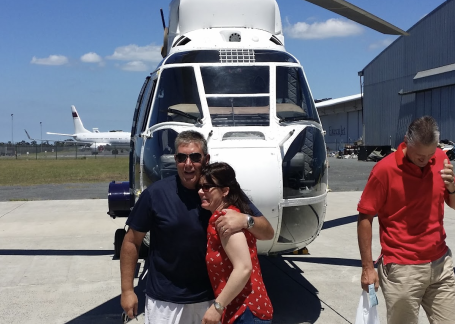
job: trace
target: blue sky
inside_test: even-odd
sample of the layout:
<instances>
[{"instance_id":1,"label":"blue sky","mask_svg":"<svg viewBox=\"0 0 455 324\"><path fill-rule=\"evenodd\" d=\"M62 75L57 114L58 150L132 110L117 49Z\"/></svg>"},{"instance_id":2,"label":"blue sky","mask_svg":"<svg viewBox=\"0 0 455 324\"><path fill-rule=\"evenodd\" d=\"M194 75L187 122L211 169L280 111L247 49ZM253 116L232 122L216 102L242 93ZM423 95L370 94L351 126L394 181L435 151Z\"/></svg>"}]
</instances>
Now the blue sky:
<instances>
[{"instance_id":1,"label":"blue sky","mask_svg":"<svg viewBox=\"0 0 455 324\"><path fill-rule=\"evenodd\" d=\"M96 126L100 131L119 130L130 131L133 112L143 81L161 59L160 48L162 44L163 32L159 9L163 8L167 22L169 1L159 0L49 0L43 1L21 0L1 0L0 8L0 142L12 141L12 130L14 142L27 140L24 128L34 137L40 139L42 129L43 138L65 139L46 135L46 131L73 133L70 105L75 105L86 128L90 130ZM384 35L349 21L333 13L302 0L278 0L285 32L285 48L297 57L303 66L315 99L342 97L360 93L358 73L389 44L395 40L397 36ZM444 0L351 0L350 2L405 30L409 28L441 4Z\"/></svg>"}]
</instances>

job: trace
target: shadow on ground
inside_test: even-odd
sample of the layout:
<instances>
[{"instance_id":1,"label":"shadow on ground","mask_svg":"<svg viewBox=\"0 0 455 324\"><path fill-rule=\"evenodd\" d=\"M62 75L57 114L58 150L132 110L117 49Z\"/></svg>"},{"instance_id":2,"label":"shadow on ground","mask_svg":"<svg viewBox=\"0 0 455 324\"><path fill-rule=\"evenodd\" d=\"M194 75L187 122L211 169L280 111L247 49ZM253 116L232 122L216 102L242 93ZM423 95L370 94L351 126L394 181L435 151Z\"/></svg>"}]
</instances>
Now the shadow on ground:
<instances>
[{"instance_id":1,"label":"shadow on ground","mask_svg":"<svg viewBox=\"0 0 455 324\"><path fill-rule=\"evenodd\" d=\"M287 262L286 258L281 256L260 256L259 258L265 284L274 309L273 323L285 324L312 323L316 322L323 310L321 303L317 295L318 292L316 288L302 276L302 270L291 261Z\"/></svg>"},{"instance_id":2,"label":"shadow on ground","mask_svg":"<svg viewBox=\"0 0 455 324\"><path fill-rule=\"evenodd\" d=\"M259 257L266 286L274 308L274 323L285 324L314 323L319 317L322 310L320 301L317 295L318 291L302 276L302 272L298 267L294 265L292 260L288 261L284 258L280 256L273 257L261 256ZM122 311L120 304L120 296L117 296L95 307L89 311L67 322L67 324L93 324L122 323L121 317ZM144 313L145 297L145 280L140 279L135 291L139 299L139 305L138 314ZM138 264L136 278L142 278L142 274L138 273L141 264ZM129 323L137 323L134 320Z\"/></svg>"},{"instance_id":3,"label":"shadow on ground","mask_svg":"<svg viewBox=\"0 0 455 324\"><path fill-rule=\"evenodd\" d=\"M336 258L318 258L306 256L281 255L279 256L259 256L259 258L266 287L274 308L273 323L284 324L315 323L324 311L337 313L331 307L319 299L317 289L305 277L304 272L301 268L301 263L315 263L361 267L360 260ZM71 320L66 324L95 324L122 323L121 315L123 310L120 305L120 294ZM112 255L113 251L81 250L5 250L0 250L0 255ZM139 299L139 305L138 314L143 314L145 302L145 279L140 271L142 263L137 263L136 278L139 278L135 291ZM341 222L349 222L353 220L350 215ZM300 262L300 267L294 263ZM135 319L131 323L136 323Z\"/></svg>"}]
</instances>

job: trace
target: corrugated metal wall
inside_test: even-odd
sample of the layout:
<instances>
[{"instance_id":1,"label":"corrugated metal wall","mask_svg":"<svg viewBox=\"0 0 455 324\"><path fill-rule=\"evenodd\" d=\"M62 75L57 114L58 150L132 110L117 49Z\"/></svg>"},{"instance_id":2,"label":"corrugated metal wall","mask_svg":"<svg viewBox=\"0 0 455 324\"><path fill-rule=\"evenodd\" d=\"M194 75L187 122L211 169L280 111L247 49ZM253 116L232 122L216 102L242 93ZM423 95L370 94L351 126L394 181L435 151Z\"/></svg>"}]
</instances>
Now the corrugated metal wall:
<instances>
[{"instance_id":1,"label":"corrugated metal wall","mask_svg":"<svg viewBox=\"0 0 455 324\"><path fill-rule=\"evenodd\" d=\"M323 128L326 132L325 139L326 144L330 151L336 151L344 149L345 144L351 145L362 136L362 120L361 111L351 111L342 113L320 116Z\"/></svg>"},{"instance_id":2,"label":"corrugated metal wall","mask_svg":"<svg viewBox=\"0 0 455 324\"><path fill-rule=\"evenodd\" d=\"M455 63L455 0L447 0L409 30L410 36L403 36L399 38L379 55L363 70L364 78L364 101L365 145L387 145L391 143L394 148L402 141L407 127L412 120L421 116L428 114L436 118L440 126L442 139L446 138L455 140L455 71L443 73L414 80L415 75L419 72Z\"/></svg>"}]
</instances>

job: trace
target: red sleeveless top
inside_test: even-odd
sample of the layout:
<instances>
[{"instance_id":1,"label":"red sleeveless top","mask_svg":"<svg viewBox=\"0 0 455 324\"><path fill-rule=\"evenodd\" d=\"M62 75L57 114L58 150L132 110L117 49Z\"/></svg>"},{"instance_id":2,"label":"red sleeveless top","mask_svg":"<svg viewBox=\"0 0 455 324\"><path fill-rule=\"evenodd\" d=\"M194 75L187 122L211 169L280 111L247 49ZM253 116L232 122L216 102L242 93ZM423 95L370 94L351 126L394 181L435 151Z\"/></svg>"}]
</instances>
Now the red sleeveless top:
<instances>
[{"instance_id":1,"label":"red sleeveless top","mask_svg":"<svg viewBox=\"0 0 455 324\"><path fill-rule=\"evenodd\" d=\"M253 314L260 319L265 320L272 320L273 309L264 285L258 258L257 256L256 239L248 230L242 230L246 237L250 253L252 264L252 272L250 277L243 290L231 302L226 308L222 317L222 324L233 323L248 307ZM233 266L223 248L217 230L216 232L215 221L222 214L217 211L210 217L207 233L207 250L206 259L208 271L213 290L216 298L221 293L233 269ZM240 211L235 207L230 205L229 209Z\"/></svg>"}]
</instances>

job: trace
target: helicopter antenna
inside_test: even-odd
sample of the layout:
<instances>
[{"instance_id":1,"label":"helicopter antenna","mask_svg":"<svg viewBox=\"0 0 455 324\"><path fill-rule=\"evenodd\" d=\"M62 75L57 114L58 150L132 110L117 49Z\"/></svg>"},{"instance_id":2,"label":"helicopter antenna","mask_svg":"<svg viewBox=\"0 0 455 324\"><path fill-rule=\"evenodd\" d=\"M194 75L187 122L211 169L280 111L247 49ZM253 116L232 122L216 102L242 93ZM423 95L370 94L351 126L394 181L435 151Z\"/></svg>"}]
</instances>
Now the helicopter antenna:
<instances>
[{"instance_id":1,"label":"helicopter antenna","mask_svg":"<svg viewBox=\"0 0 455 324\"><path fill-rule=\"evenodd\" d=\"M163 27L164 30L166 27L164 16L162 7L160 10L161 16Z\"/></svg>"}]
</instances>

